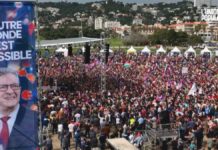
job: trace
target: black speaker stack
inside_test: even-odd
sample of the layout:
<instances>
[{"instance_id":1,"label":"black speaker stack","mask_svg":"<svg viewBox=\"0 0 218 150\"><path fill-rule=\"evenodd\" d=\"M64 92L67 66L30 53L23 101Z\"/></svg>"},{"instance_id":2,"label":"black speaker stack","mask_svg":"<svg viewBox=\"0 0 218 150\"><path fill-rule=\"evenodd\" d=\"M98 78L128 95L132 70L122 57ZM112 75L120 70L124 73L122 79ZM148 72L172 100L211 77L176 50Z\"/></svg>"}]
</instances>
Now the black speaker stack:
<instances>
[{"instance_id":1,"label":"black speaker stack","mask_svg":"<svg viewBox=\"0 0 218 150\"><path fill-rule=\"evenodd\" d=\"M85 48L84 59L85 57L84 62L85 64L89 64L90 62L90 45L87 43L86 42Z\"/></svg>"}]
</instances>

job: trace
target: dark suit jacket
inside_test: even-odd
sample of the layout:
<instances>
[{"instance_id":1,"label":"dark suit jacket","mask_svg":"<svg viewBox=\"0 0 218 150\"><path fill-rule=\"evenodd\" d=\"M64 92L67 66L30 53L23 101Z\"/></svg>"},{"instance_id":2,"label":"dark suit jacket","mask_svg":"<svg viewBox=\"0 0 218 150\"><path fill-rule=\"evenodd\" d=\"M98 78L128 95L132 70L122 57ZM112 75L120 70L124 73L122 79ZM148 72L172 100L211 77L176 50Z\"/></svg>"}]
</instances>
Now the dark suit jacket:
<instances>
[{"instance_id":1,"label":"dark suit jacket","mask_svg":"<svg viewBox=\"0 0 218 150\"><path fill-rule=\"evenodd\" d=\"M36 149L38 145L38 136L37 132L38 130L37 113L20 106L12 131L10 135L8 144L7 149L8 150L36 150Z\"/></svg>"}]
</instances>

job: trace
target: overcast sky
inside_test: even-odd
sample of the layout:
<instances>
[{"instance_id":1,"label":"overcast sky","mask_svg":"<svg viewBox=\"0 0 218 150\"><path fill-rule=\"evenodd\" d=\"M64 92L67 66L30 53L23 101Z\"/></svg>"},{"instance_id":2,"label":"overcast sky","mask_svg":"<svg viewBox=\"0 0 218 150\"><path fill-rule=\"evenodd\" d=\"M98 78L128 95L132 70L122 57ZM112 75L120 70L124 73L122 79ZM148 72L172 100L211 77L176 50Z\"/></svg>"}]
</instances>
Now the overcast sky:
<instances>
[{"instance_id":1,"label":"overcast sky","mask_svg":"<svg viewBox=\"0 0 218 150\"><path fill-rule=\"evenodd\" d=\"M134 3L132 2L137 3L150 3L165 2L170 3L174 2L174 3L179 1L183 1L181 0L117 0L120 1L127 3ZM68 0L68 2L76 2L83 3L90 2L99 1L103 1L101 0ZM59 2L62 0L39 0L39 2L46 2L48 1ZM212 0L212 4L214 4L218 6L218 0Z\"/></svg>"}]
</instances>

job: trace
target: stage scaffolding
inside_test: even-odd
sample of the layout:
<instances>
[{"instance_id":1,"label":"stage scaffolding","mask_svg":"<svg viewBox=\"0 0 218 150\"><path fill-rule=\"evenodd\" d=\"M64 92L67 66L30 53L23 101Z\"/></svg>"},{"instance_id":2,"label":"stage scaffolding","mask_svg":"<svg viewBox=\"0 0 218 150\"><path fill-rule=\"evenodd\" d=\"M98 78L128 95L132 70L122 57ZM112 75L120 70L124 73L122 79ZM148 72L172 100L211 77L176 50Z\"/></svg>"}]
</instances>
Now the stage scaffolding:
<instances>
[{"instance_id":1,"label":"stage scaffolding","mask_svg":"<svg viewBox=\"0 0 218 150\"><path fill-rule=\"evenodd\" d=\"M101 40L102 38L101 45L101 49L103 49L103 53L100 54L101 60L101 64L100 62L101 66L101 73L100 77L101 81L100 84L100 88L102 96L102 99L105 95L106 89L106 55L105 40L105 34L103 31L101 34Z\"/></svg>"}]
</instances>

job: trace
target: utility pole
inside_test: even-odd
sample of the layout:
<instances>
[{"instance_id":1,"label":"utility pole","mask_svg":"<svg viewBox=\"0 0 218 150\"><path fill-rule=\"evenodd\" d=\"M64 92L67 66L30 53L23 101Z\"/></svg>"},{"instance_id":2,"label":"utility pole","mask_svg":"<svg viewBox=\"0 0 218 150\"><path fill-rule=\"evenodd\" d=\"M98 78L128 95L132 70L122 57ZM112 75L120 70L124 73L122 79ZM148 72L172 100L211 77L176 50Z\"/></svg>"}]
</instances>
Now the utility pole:
<instances>
[{"instance_id":1,"label":"utility pole","mask_svg":"<svg viewBox=\"0 0 218 150\"><path fill-rule=\"evenodd\" d=\"M82 21L82 17L81 19L81 30L79 34L81 34L78 36L83 37L83 28Z\"/></svg>"}]
</instances>

